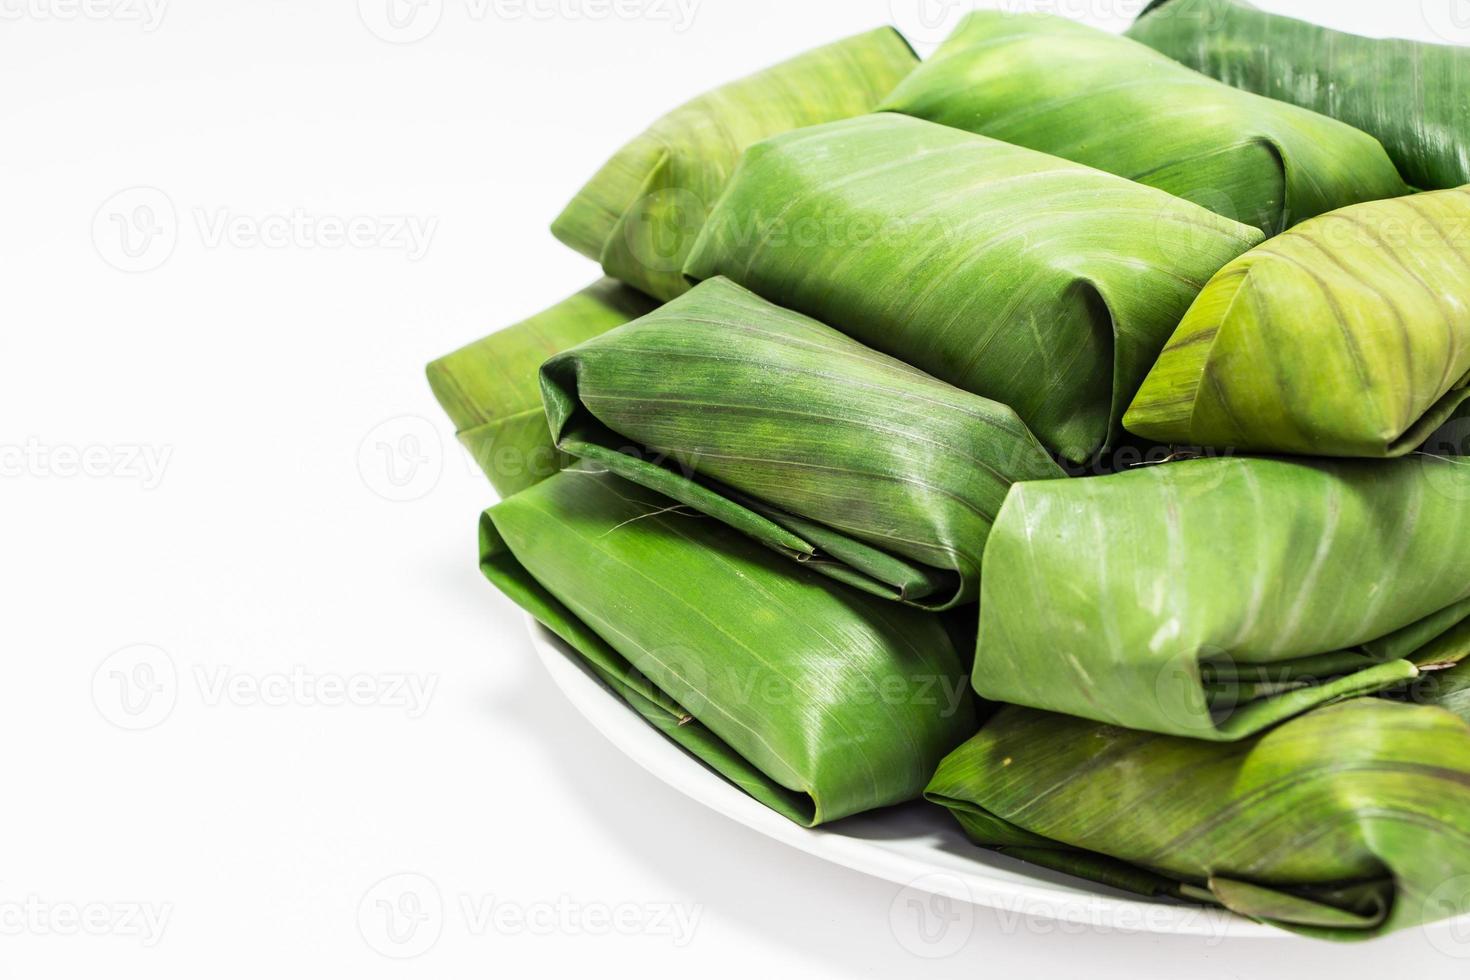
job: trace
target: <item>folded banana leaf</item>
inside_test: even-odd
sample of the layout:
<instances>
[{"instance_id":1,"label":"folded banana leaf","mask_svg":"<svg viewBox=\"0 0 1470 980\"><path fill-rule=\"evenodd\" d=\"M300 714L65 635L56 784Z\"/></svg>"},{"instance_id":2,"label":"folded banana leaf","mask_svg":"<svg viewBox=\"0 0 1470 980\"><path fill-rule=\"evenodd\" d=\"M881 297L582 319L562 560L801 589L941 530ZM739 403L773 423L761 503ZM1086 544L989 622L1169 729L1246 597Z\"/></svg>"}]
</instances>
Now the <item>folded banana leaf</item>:
<instances>
[{"instance_id":1,"label":"folded banana leaf","mask_svg":"<svg viewBox=\"0 0 1470 980\"><path fill-rule=\"evenodd\" d=\"M559 471L571 459L554 450L541 401L537 369L547 357L635 319L658 306L650 298L605 278L542 312L429 363L426 374L432 391L456 427L458 437L503 498Z\"/></svg>"},{"instance_id":2,"label":"folded banana leaf","mask_svg":"<svg viewBox=\"0 0 1470 980\"><path fill-rule=\"evenodd\" d=\"M1461 652L1461 661L1451 668L1427 673L1407 691L1408 699L1416 703L1436 706L1449 711L1470 723L1470 662L1466 662ZM1462 647L1470 643L1470 629L1462 625L1456 632L1457 646Z\"/></svg>"},{"instance_id":3,"label":"folded banana leaf","mask_svg":"<svg viewBox=\"0 0 1470 980\"><path fill-rule=\"evenodd\" d=\"M1423 628L1426 635L1432 635L1411 658L1420 669L1420 675L1406 684L1384 693L1384 697L1445 708L1470 723L1470 615L1456 618L1457 609L1447 610L1440 623L1426 623ZM1440 629L1444 622L1454 622L1448 629Z\"/></svg>"},{"instance_id":4,"label":"folded banana leaf","mask_svg":"<svg viewBox=\"0 0 1470 980\"><path fill-rule=\"evenodd\" d=\"M906 116L883 113L801 130L762 142L749 150L691 251L685 273L699 280L722 274L774 302L810 315L953 385L1011 406L1043 443L1072 461L1088 458L1108 441L1132 395L1193 298L1217 269L1262 239L1261 232L1149 187L1031 150Z\"/></svg>"},{"instance_id":5,"label":"folded banana leaf","mask_svg":"<svg viewBox=\"0 0 1470 980\"><path fill-rule=\"evenodd\" d=\"M996 519L984 555L974 688L988 699L1057 711L1138 729L1218 741L1242 738L1321 703L1402 684L1457 657L1435 644L1470 614L1470 463L1418 456L1386 461L1314 461L1264 458L1214 458L1162 464L1098 478L1016 484Z\"/></svg>"},{"instance_id":6,"label":"folded banana leaf","mask_svg":"<svg viewBox=\"0 0 1470 980\"><path fill-rule=\"evenodd\" d=\"M1242 0L1155 0L1125 33L1194 69L1239 88L1316 111L1347 123L1378 138L1406 180L1422 190L1450 188L1470 182L1470 101L1464 96L1470 81L1470 48L1396 39L1375 39L1344 33L1259 9Z\"/></svg>"},{"instance_id":7,"label":"folded banana leaf","mask_svg":"<svg viewBox=\"0 0 1470 980\"><path fill-rule=\"evenodd\" d=\"M964 668L940 617L859 593L784 559L721 523L690 512L674 502L583 462L488 509L481 521L481 569L495 585L573 647L598 676L660 730L762 803L807 826L917 797L943 756L976 729L974 706L964 683Z\"/></svg>"},{"instance_id":8,"label":"folded banana leaf","mask_svg":"<svg viewBox=\"0 0 1470 980\"><path fill-rule=\"evenodd\" d=\"M1022 708L1004 707L977 735L944 760L925 796L950 810L973 841L1011 856L1136 892L1218 904L1248 917L1311 936L1339 940L1364 939L1468 912L1467 891L1454 880L1470 873L1470 725L1442 709L1364 698L1316 709L1257 737L1229 744L1160 736Z\"/></svg>"},{"instance_id":9,"label":"folded banana leaf","mask_svg":"<svg viewBox=\"0 0 1470 980\"><path fill-rule=\"evenodd\" d=\"M1130 432L1162 442L1315 455L1382 457L1402 455L1421 445L1470 395L1470 190L1456 189L1358 205L1316 218L1251 250L1222 269L1200 294L1142 385L1123 422Z\"/></svg>"},{"instance_id":10,"label":"folded banana leaf","mask_svg":"<svg viewBox=\"0 0 1470 980\"><path fill-rule=\"evenodd\" d=\"M918 62L907 42L892 28L882 28L816 49L705 94L668 113L618 151L579 192L552 225L553 234L564 243L601 264L606 273L661 299L672 299L688 287L679 272L692 241L746 147L771 135L869 112Z\"/></svg>"},{"instance_id":11,"label":"folded banana leaf","mask_svg":"<svg viewBox=\"0 0 1470 980\"><path fill-rule=\"evenodd\" d=\"M1273 234L1296 222L1343 206L1409 192L1378 140L1341 122L1295 106L1240 91L1187 68L1140 43L1057 16L979 10L969 15L931 57L900 83L881 107L1049 153L1156 187Z\"/></svg>"},{"instance_id":12,"label":"folded banana leaf","mask_svg":"<svg viewBox=\"0 0 1470 980\"><path fill-rule=\"evenodd\" d=\"M541 372L549 425L557 446L728 524L811 568L872 593L937 610L975 600L984 539L1011 483L1062 476L1066 475L1007 407L960 390L869 348L808 317L778 307L723 278L714 278L643 318L547 360Z\"/></svg>"}]
</instances>

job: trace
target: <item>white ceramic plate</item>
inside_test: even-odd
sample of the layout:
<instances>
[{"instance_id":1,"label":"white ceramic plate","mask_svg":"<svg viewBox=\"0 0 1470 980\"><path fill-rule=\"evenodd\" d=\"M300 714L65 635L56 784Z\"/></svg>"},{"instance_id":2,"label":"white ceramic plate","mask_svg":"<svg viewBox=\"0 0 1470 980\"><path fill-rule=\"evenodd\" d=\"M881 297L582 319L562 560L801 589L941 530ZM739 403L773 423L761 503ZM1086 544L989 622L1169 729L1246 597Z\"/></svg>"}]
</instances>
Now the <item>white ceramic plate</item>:
<instances>
[{"instance_id":1,"label":"white ceramic plate","mask_svg":"<svg viewBox=\"0 0 1470 980\"><path fill-rule=\"evenodd\" d=\"M1123 932L1150 932L1217 937L1279 937L1287 934L1216 909L1146 900L1006 858L970 845L949 816L938 807L917 803L848 818L817 830L802 829L744 794L646 723L597 679L562 641L528 617L534 647L554 680L574 705L609 740L648 771L691 798L767 836L834 863L904 886L923 895L937 895L998 909L1007 914L1059 920Z\"/></svg>"}]
</instances>

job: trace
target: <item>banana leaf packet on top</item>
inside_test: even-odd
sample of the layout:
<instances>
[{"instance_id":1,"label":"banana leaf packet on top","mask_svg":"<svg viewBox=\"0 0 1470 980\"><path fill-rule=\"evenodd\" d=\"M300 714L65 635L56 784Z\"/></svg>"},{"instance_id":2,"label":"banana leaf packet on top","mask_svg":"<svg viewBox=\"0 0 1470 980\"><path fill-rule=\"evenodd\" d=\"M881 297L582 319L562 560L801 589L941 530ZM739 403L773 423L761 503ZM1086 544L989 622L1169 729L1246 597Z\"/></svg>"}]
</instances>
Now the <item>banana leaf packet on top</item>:
<instances>
[{"instance_id":1,"label":"banana leaf packet on top","mask_svg":"<svg viewBox=\"0 0 1470 980\"><path fill-rule=\"evenodd\" d=\"M1470 725L1441 708L1362 698L1316 709L1242 742L1221 743L1147 733L1014 706L1004 707L970 740L943 761L925 797L949 809L973 842L1026 861L1138 893L1220 905L1244 916L1316 938L1360 940L1470 912Z\"/></svg>"},{"instance_id":2,"label":"banana leaf packet on top","mask_svg":"<svg viewBox=\"0 0 1470 980\"><path fill-rule=\"evenodd\" d=\"M1435 643L1470 616L1470 462L1417 456L1387 461L1317 461L1246 457L1186 460L1103 477L1014 485L993 527L983 559L974 687L986 699L1061 712L1136 729L1217 741L1240 739L1317 705L1406 683L1459 657Z\"/></svg>"},{"instance_id":3,"label":"banana leaf packet on top","mask_svg":"<svg viewBox=\"0 0 1470 980\"><path fill-rule=\"evenodd\" d=\"M953 385L1010 406L1046 446L1069 460L1085 460L1112 439L1128 401L1196 294L1220 267L1263 239L1260 232L1158 190L1038 152L906 116L882 113L777 136L749 149L695 243L684 272L695 280L723 275L775 303L805 313Z\"/></svg>"},{"instance_id":4,"label":"banana leaf packet on top","mask_svg":"<svg viewBox=\"0 0 1470 980\"><path fill-rule=\"evenodd\" d=\"M685 256L707 214L747 146L781 132L867 113L919 62L908 43L892 28L882 28L827 45L704 94L668 113L614 154L569 203L551 226L557 239L601 264L605 273L664 301L688 289L680 273Z\"/></svg>"},{"instance_id":5,"label":"banana leaf packet on top","mask_svg":"<svg viewBox=\"0 0 1470 980\"><path fill-rule=\"evenodd\" d=\"M983 543L1011 483L1066 476L1010 409L940 381L864 346L822 323L774 305L723 278L709 279L652 314L549 359L541 370L550 430L562 451L585 458L720 520L808 567L870 592L935 610L976 599Z\"/></svg>"},{"instance_id":6,"label":"banana leaf packet on top","mask_svg":"<svg viewBox=\"0 0 1470 980\"><path fill-rule=\"evenodd\" d=\"M572 459L555 451L542 408L537 371L545 358L630 321L656 308L657 302L610 279L603 279L540 313L483 338L429 364L426 373L433 393L456 427L457 436L503 498L556 473Z\"/></svg>"},{"instance_id":7,"label":"banana leaf packet on top","mask_svg":"<svg viewBox=\"0 0 1470 980\"><path fill-rule=\"evenodd\" d=\"M1470 47L1396 39L1377 39L1348 34L1256 8L1242 0L1154 0L1125 34L1188 66L1238 88L1309 109L1340 120L1377 137L1408 183L1420 189L1443 189L1470 183ZM1444 3L1444 16L1450 17L1452 4Z\"/></svg>"},{"instance_id":8,"label":"banana leaf packet on top","mask_svg":"<svg viewBox=\"0 0 1470 980\"><path fill-rule=\"evenodd\" d=\"M1129 432L1162 442L1311 455L1378 457L1405 455L1421 444L1470 397L1470 190L1456 189L1358 205L1313 219L1251 250L1224 267L1203 290L1153 366L1123 420Z\"/></svg>"},{"instance_id":9,"label":"banana leaf packet on top","mask_svg":"<svg viewBox=\"0 0 1470 980\"><path fill-rule=\"evenodd\" d=\"M864 594L792 563L716 520L688 511L669 499L582 462L488 509L481 520L481 570L499 589L570 645L597 676L660 731L762 803L805 827L917 797L943 756L976 729L975 705L964 683L965 668L940 617Z\"/></svg>"},{"instance_id":10,"label":"banana leaf packet on top","mask_svg":"<svg viewBox=\"0 0 1470 980\"><path fill-rule=\"evenodd\" d=\"M903 80L880 108L911 115L1073 160L1174 194L1273 234L1304 219L1348 205L1409 193L1377 139L1325 115L1235 89L1190 69L1140 43L1057 16L978 11L968 15L934 55Z\"/></svg>"}]
</instances>

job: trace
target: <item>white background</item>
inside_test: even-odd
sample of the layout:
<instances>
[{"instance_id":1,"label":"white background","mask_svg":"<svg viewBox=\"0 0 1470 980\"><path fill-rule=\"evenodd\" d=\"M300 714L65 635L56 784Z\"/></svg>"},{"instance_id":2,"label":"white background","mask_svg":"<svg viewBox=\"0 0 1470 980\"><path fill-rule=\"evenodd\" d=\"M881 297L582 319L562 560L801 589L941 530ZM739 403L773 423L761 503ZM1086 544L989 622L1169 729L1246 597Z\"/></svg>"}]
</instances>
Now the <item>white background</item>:
<instances>
[{"instance_id":1,"label":"white background","mask_svg":"<svg viewBox=\"0 0 1470 980\"><path fill-rule=\"evenodd\" d=\"M385 25L386 0L90 0L0 0L0 284L7 307L0 333L0 599L6 630L0 705L4 783L0 814L0 977L350 975L358 978L565 975L731 977L774 968L780 976L1174 976L1463 976L1468 964L1438 952L1417 931L1364 947L1095 934L976 912L965 944L946 959L916 959L888 926L897 889L784 848L692 804L627 761L567 706L532 657L518 612L481 580L474 563L475 518L493 495L456 445L421 376L425 361L549 304L594 278L595 267L551 239L546 224L607 154L665 109L718 83L837 37L896 20L928 52L962 5L912 0L622 0L611 14L567 0L432 0L400 31ZM1470 42L1470 19L1445 0L1391 4L1277 0L1263 5L1365 32ZM411 878L372 887L395 874L425 875L445 906L405 961L375 928L376 900ZM1029 4L1121 29L1141 0L1040 0ZM622 932L585 926L599 910L624 916ZM689 936L659 926L669 911L696 918ZM407 219L427 238L410 251L396 229ZM340 243L331 224L351 219L358 242ZM357 685L350 703L334 703L333 683ZM69 915L96 917L89 935Z\"/></svg>"}]
</instances>

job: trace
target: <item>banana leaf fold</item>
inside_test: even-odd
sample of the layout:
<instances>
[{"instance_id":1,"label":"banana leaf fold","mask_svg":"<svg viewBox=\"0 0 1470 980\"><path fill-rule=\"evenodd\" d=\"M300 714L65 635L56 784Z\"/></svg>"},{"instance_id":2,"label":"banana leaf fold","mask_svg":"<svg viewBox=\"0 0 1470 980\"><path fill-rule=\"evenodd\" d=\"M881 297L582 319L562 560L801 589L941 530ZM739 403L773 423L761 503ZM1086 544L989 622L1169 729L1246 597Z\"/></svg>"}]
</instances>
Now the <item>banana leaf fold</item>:
<instances>
[{"instance_id":1,"label":"banana leaf fold","mask_svg":"<svg viewBox=\"0 0 1470 980\"><path fill-rule=\"evenodd\" d=\"M1402 692L1396 692L1412 703L1436 706L1449 711L1470 723L1470 663L1466 659L1465 647L1470 646L1470 628L1463 624L1453 631L1452 639L1461 659L1453 666L1443 670L1428 672Z\"/></svg>"},{"instance_id":2,"label":"banana leaf fold","mask_svg":"<svg viewBox=\"0 0 1470 980\"><path fill-rule=\"evenodd\" d=\"M603 279L536 315L483 338L427 365L427 378L438 401L455 425L457 436L503 498L554 474L572 459L555 451L542 407L538 377L539 365L549 356L643 315L658 306L653 300L610 279Z\"/></svg>"},{"instance_id":3,"label":"banana leaf fold","mask_svg":"<svg viewBox=\"0 0 1470 980\"><path fill-rule=\"evenodd\" d=\"M1042 151L1155 187L1274 234L1306 218L1352 204L1404 194L1409 191L1378 140L1346 124L1302 108L1235 89L1192 70L1138 42L1058 16L980 10L968 15L932 57L904 79L880 107Z\"/></svg>"},{"instance_id":4,"label":"banana leaf fold","mask_svg":"<svg viewBox=\"0 0 1470 980\"><path fill-rule=\"evenodd\" d=\"M942 757L976 729L974 704L964 684L964 670L942 618L858 592L792 563L728 527L583 461L486 510L481 522L481 570L497 587L575 649L597 676L659 730L759 801L806 826L918 797Z\"/></svg>"},{"instance_id":5,"label":"banana leaf fold","mask_svg":"<svg viewBox=\"0 0 1470 980\"><path fill-rule=\"evenodd\" d=\"M688 288L679 270L704 219L747 146L780 132L868 113L918 61L904 38L891 28L882 28L809 51L787 61L704 94L671 111L615 153L556 218L551 228L557 239L601 264L605 273L658 298L670 300Z\"/></svg>"},{"instance_id":6,"label":"banana leaf fold","mask_svg":"<svg viewBox=\"0 0 1470 980\"><path fill-rule=\"evenodd\" d=\"M1009 408L949 385L858 343L814 319L778 307L723 278L715 277L643 318L549 359L542 368L543 394L551 432L560 450L584 458L730 525L806 566L869 592L938 610L975 599L985 537L1011 483L1066 475Z\"/></svg>"},{"instance_id":7,"label":"banana leaf fold","mask_svg":"<svg viewBox=\"0 0 1470 980\"><path fill-rule=\"evenodd\" d=\"M1444 643L1470 615L1470 462L1417 456L1387 461L1314 461L1268 458L1212 458L1162 464L1097 478L1016 484L991 530L984 556L974 687L987 699L1055 711L1136 729L1218 741L1241 739L1319 704L1400 685L1463 657L1465 650Z\"/></svg>"},{"instance_id":8,"label":"banana leaf fold","mask_svg":"<svg viewBox=\"0 0 1470 980\"><path fill-rule=\"evenodd\" d=\"M1145 380L1123 421L1130 432L1161 442L1313 455L1377 457L1404 455L1422 444L1470 395L1470 189L1454 189L1353 206L1311 220L1245 253L1219 271L1195 301Z\"/></svg>"},{"instance_id":9,"label":"banana leaf fold","mask_svg":"<svg viewBox=\"0 0 1470 980\"><path fill-rule=\"evenodd\" d=\"M1125 34L1188 66L1238 88L1312 110L1340 120L1377 137L1406 180L1419 189L1446 189L1470 182L1470 47L1396 39L1376 39L1345 33L1260 9L1242 0L1154 0ZM1427 16L1435 5L1453 18L1453 3L1436 0L1423 8Z\"/></svg>"},{"instance_id":10,"label":"banana leaf fold","mask_svg":"<svg viewBox=\"0 0 1470 980\"><path fill-rule=\"evenodd\" d=\"M1139 893L1219 905L1245 916L1314 937L1338 940L1364 939L1470 912L1470 751L1470 725L1440 708L1363 698L1317 709L1245 741L1226 744L1146 733L1023 708L1003 707L979 733L943 761L925 796L950 810L972 841L1023 860Z\"/></svg>"},{"instance_id":11,"label":"banana leaf fold","mask_svg":"<svg viewBox=\"0 0 1470 980\"><path fill-rule=\"evenodd\" d=\"M1046 446L1069 460L1085 460L1108 442L1136 388L1198 291L1220 267L1263 239L1259 232L1163 192L1031 150L906 116L884 112L777 136L749 149L693 247L684 271L694 280L724 275L767 299L815 318L957 387L1010 406Z\"/></svg>"}]
</instances>

